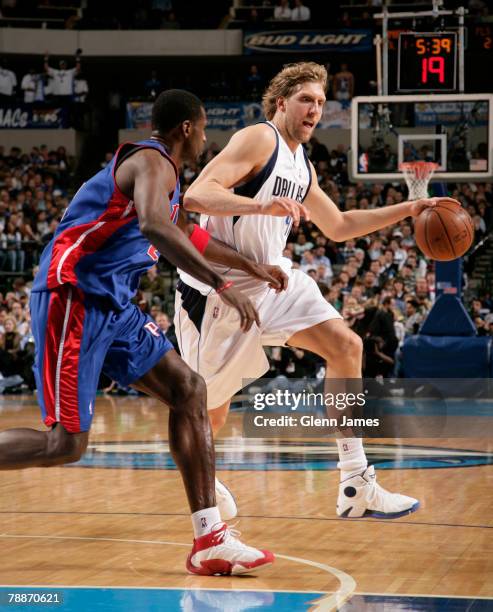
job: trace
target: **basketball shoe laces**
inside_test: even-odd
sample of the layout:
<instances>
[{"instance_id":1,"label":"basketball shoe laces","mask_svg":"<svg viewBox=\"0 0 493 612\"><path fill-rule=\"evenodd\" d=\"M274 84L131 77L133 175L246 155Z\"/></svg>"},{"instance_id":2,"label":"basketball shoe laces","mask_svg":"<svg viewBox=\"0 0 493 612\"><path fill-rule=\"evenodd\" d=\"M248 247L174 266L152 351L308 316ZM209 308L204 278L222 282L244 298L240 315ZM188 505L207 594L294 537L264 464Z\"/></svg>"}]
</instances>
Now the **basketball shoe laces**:
<instances>
[{"instance_id":1,"label":"basketball shoe laces","mask_svg":"<svg viewBox=\"0 0 493 612\"><path fill-rule=\"evenodd\" d=\"M235 551L235 557L241 557L241 552L247 552L251 553L256 550L242 542L239 538L242 533L238 530L230 527L225 523L219 523L216 525L222 525L216 531L213 525L212 532L212 546L223 546Z\"/></svg>"}]
</instances>

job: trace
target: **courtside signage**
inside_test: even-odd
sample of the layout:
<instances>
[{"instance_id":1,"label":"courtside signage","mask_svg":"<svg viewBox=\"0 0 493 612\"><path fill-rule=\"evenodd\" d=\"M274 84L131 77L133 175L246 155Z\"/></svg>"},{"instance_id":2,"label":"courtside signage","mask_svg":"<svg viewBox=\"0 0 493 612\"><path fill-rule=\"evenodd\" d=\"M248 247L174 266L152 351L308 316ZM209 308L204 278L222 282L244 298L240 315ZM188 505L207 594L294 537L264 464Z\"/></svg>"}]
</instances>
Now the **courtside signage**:
<instances>
[{"instance_id":1,"label":"courtside signage","mask_svg":"<svg viewBox=\"0 0 493 612\"><path fill-rule=\"evenodd\" d=\"M56 108L37 108L30 105L17 105L6 105L0 108L0 129L58 129L68 127L68 117L66 109L58 107Z\"/></svg>"},{"instance_id":2,"label":"courtside signage","mask_svg":"<svg viewBox=\"0 0 493 612\"><path fill-rule=\"evenodd\" d=\"M249 54L269 52L279 53L286 52L318 52L322 51L343 52L367 52L372 50L372 35L370 30L357 30L343 29L330 32L324 31L276 31L246 32L244 40L244 53Z\"/></svg>"}]
</instances>

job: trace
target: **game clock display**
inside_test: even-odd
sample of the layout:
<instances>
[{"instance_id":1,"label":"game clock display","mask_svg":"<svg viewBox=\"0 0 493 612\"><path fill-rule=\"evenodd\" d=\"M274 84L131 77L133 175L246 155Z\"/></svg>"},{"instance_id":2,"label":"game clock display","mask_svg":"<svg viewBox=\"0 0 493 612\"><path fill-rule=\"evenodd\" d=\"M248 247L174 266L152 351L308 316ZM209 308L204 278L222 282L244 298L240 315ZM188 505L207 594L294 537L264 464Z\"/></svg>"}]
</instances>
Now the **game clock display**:
<instances>
[{"instance_id":1,"label":"game clock display","mask_svg":"<svg viewBox=\"0 0 493 612\"><path fill-rule=\"evenodd\" d=\"M401 92L423 91L434 92L452 92L457 90L457 32L442 32L440 33L400 33L398 49L398 67L397 90Z\"/></svg>"}]
</instances>

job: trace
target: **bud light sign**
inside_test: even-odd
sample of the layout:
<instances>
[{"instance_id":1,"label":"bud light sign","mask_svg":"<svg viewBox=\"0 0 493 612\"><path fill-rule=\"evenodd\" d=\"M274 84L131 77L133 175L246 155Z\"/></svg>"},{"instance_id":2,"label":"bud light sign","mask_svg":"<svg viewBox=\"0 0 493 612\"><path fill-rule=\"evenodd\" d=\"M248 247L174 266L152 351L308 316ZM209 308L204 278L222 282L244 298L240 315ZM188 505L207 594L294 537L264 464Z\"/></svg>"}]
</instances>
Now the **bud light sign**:
<instances>
[{"instance_id":1,"label":"bud light sign","mask_svg":"<svg viewBox=\"0 0 493 612\"><path fill-rule=\"evenodd\" d=\"M368 52L372 50L372 34L370 30L358 30L342 29L330 32L324 31L273 31L249 32L245 34L244 43L244 54L262 53L313 52Z\"/></svg>"}]
</instances>

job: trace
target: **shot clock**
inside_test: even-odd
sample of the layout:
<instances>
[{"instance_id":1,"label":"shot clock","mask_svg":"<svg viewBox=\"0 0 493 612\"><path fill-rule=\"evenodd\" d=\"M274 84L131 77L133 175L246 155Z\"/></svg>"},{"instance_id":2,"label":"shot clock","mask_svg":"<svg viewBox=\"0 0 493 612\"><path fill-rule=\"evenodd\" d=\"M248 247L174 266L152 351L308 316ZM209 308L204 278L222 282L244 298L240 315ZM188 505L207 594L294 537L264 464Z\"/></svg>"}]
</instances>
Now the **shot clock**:
<instances>
[{"instance_id":1,"label":"shot clock","mask_svg":"<svg viewBox=\"0 0 493 612\"><path fill-rule=\"evenodd\" d=\"M398 67L397 90L401 92L409 91L438 92L452 92L457 90L457 32L418 33L408 32L399 34L398 55Z\"/></svg>"}]
</instances>

